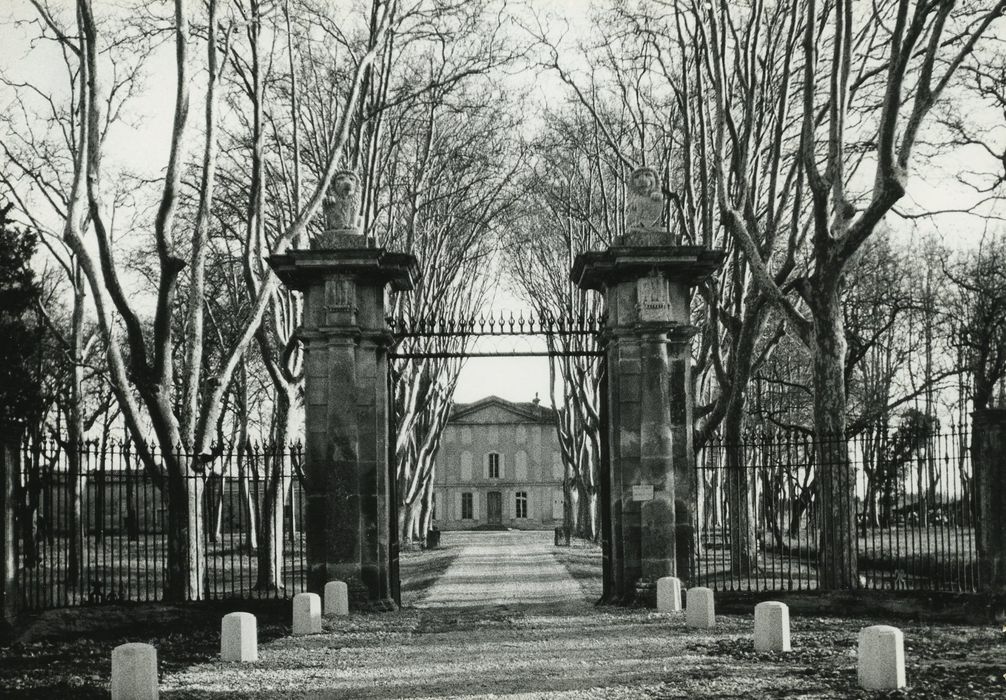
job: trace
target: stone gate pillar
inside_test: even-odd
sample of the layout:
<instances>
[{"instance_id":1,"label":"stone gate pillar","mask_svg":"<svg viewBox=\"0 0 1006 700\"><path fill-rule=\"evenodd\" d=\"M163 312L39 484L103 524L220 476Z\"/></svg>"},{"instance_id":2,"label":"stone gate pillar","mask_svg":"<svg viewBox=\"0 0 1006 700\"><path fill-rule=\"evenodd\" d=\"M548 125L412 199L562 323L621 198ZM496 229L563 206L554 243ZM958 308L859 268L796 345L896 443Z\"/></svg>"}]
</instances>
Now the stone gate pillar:
<instances>
[{"instance_id":1,"label":"stone gate pillar","mask_svg":"<svg viewBox=\"0 0 1006 700\"><path fill-rule=\"evenodd\" d=\"M1006 593L1006 408L988 408L972 412L973 430L972 460L976 507L976 539L978 559L982 568L985 587L997 593Z\"/></svg>"},{"instance_id":2,"label":"stone gate pillar","mask_svg":"<svg viewBox=\"0 0 1006 700\"><path fill-rule=\"evenodd\" d=\"M388 355L391 336L386 319L386 287L399 291L412 289L416 274L415 257L368 246L357 225L358 182L354 173L340 172L333 179L332 196L325 200L326 232L311 241L311 250L295 250L269 258L269 263L286 286L304 293L303 323L298 333L305 350L305 479L306 515L305 532L309 590L321 594L326 582L338 579L346 582L354 606L387 609L395 606L395 574L391 568L395 506L390 478Z\"/></svg>"},{"instance_id":3,"label":"stone gate pillar","mask_svg":"<svg viewBox=\"0 0 1006 700\"><path fill-rule=\"evenodd\" d=\"M688 581L694 552L693 515L696 487L692 442L693 408L690 341L696 329L691 325L690 304L692 288L720 266L724 252L695 246L678 246L658 225L664 208L655 171L644 167L632 173L626 210L626 235L619 237L607 250L580 254L573 264L572 279L582 289L596 290L604 294L607 316L604 337L608 377L607 391L609 464L608 530L602 534L607 579L611 589L605 593L607 602L624 603L648 597L658 578L672 574Z\"/></svg>"}]
</instances>

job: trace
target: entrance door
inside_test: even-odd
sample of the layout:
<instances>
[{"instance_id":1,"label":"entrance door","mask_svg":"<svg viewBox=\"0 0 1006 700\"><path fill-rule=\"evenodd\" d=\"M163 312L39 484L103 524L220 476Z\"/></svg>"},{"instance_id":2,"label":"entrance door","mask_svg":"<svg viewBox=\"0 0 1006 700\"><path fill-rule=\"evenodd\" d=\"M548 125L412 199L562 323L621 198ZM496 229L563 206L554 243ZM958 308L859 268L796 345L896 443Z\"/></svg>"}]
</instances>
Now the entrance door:
<instances>
[{"instance_id":1,"label":"entrance door","mask_svg":"<svg viewBox=\"0 0 1006 700\"><path fill-rule=\"evenodd\" d=\"M502 496L501 492L487 492L487 518L489 526L502 526Z\"/></svg>"}]
</instances>

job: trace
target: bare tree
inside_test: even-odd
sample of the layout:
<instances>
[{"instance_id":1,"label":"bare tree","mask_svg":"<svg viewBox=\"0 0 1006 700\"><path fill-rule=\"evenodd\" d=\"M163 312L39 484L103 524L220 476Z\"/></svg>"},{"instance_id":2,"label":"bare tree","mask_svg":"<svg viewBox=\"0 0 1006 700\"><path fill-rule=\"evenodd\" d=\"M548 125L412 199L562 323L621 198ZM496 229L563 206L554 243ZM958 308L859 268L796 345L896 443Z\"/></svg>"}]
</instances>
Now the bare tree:
<instances>
[{"instance_id":1,"label":"bare tree","mask_svg":"<svg viewBox=\"0 0 1006 700\"><path fill-rule=\"evenodd\" d=\"M260 324L278 280L267 271L255 281L256 291L242 334L227 352L211 383L201 376L203 345L200 322L206 291L200 283L214 188L216 97L231 25L221 21L216 0L209 2L203 28L207 85L204 104L206 123L196 220L190 239L188 302L181 305L188 316L182 366L176 370L174 328L179 275L187 263L180 257L182 236L176 226L192 96L193 60L190 53L198 41L192 25L194 12L184 0L174 2L173 17L162 26L173 38L176 74L174 118L168 160L153 226L156 298L151 328L145 328L136 302L125 289L122 266L116 262L106 201L103 133L107 118L103 77L109 65L99 57L103 47L117 42L115 17L98 19L90 0L79 0L73 20L68 22L45 4L35 4L43 31L61 46L75 76L72 98L83 118L66 127L75 131L69 156L73 163L63 236L81 263L105 341L112 384L141 459L166 492L168 504L168 568L165 594L168 599L199 599L203 594L201 499L202 476L214 459L225 395L243 355ZM374 0L374 21L359 28L361 50L347 56L345 74L334 90L341 102L340 118L329 125L329 145L319 179L286 230L275 239L270 252L280 252L302 235L317 210L343 155L364 76L386 40L397 3ZM163 457L157 461L142 439L149 424ZM94 234L93 244L85 240L87 222ZM176 385L180 387L181 407L175 402Z\"/></svg>"},{"instance_id":2,"label":"bare tree","mask_svg":"<svg viewBox=\"0 0 1006 700\"><path fill-rule=\"evenodd\" d=\"M807 307L804 311L786 292L767 264L771 259L759 245L761 224L751 213L753 204L764 201L749 189L732 187L725 167L726 143L733 130L720 98L731 70L733 24L724 20L723 8L709 5L701 13L709 27L708 43L717 50L712 69L717 106L714 136L718 196L723 223L742 248L758 284L812 351L815 433L818 441L822 527L822 585L828 589L856 586L854 480L846 442L845 360L847 351L841 297L846 271L884 216L904 194L912 151L926 117L959 67L1002 12L1004 2L980 9L951 3L913 3L907 0L854 9L851 0L834 3L794 3L787 9L802 34L803 79L797 108L801 124L799 162L810 193L810 268L807 275L792 281ZM874 173L872 192L859 197L849 183L865 170ZM856 121L856 114L875 114L879 110L875 131ZM822 57L822 49L830 49L830 58ZM879 104L869 101L879 94ZM857 148L865 140L868 148Z\"/></svg>"}]
</instances>

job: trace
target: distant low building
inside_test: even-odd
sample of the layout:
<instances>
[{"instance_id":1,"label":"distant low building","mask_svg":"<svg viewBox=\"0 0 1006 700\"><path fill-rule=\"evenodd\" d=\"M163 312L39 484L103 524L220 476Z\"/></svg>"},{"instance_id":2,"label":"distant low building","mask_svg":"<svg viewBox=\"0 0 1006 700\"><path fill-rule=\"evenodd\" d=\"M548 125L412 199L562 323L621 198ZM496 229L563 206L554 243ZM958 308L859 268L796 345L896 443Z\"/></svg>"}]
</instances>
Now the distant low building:
<instances>
[{"instance_id":1,"label":"distant low building","mask_svg":"<svg viewBox=\"0 0 1006 700\"><path fill-rule=\"evenodd\" d=\"M473 403L455 405L444 435L438 456L434 486L434 525L443 530L486 528L551 529L563 523L563 467L555 426L555 412L537 402L515 403L492 395Z\"/></svg>"}]
</instances>

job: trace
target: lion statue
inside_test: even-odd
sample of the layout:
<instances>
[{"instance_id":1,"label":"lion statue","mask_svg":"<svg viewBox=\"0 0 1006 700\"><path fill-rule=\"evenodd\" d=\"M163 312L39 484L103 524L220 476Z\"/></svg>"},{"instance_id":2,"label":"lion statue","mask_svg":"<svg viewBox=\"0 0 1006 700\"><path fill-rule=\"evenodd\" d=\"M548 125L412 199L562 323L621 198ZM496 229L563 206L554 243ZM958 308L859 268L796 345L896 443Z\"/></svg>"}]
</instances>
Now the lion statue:
<instances>
[{"instance_id":1,"label":"lion statue","mask_svg":"<svg viewBox=\"0 0 1006 700\"><path fill-rule=\"evenodd\" d=\"M625 211L625 225L626 231L650 231L661 229L664 207L664 201L657 172L653 168L642 167L633 171L630 176Z\"/></svg>"},{"instance_id":2,"label":"lion statue","mask_svg":"<svg viewBox=\"0 0 1006 700\"><path fill-rule=\"evenodd\" d=\"M358 175L351 171L339 171L334 174L328 193L323 202L326 230L332 231L355 232L358 227L358 215L360 203L360 188Z\"/></svg>"}]
</instances>

